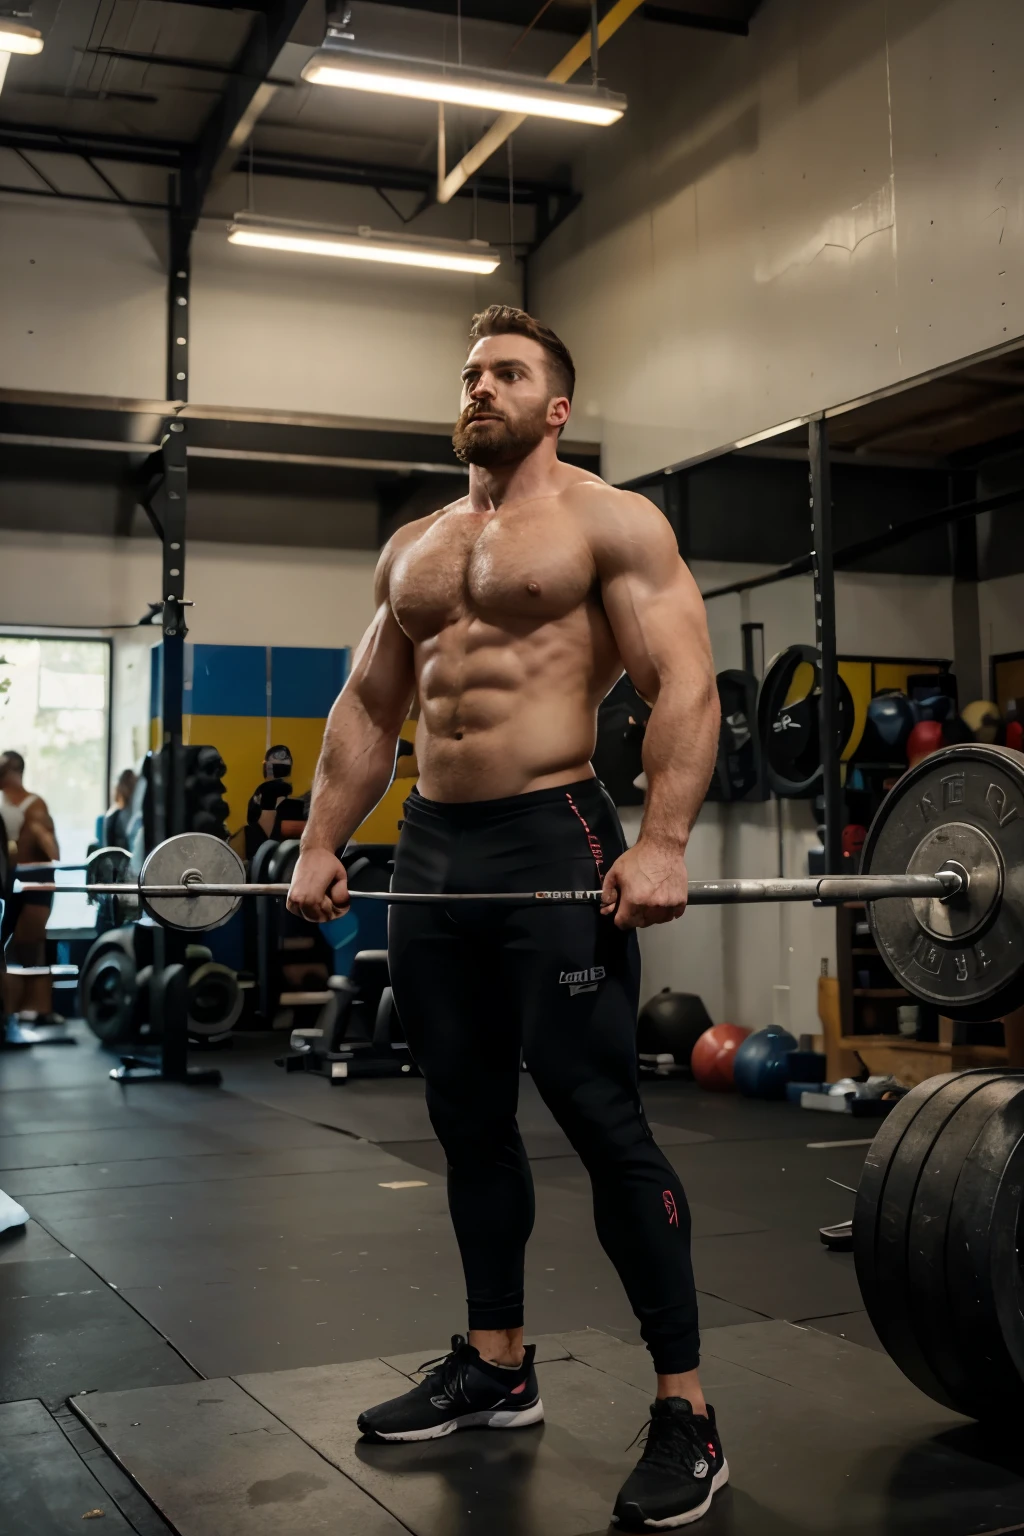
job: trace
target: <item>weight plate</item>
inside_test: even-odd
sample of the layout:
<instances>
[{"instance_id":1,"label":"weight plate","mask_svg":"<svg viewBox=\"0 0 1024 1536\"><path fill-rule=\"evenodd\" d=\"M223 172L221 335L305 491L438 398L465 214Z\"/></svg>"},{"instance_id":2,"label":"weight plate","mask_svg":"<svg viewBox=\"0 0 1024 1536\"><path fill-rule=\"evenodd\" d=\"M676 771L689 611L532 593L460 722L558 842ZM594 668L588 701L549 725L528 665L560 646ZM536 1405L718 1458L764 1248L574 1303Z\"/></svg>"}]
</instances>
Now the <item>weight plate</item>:
<instances>
[{"instance_id":1,"label":"weight plate","mask_svg":"<svg viewBox=\"0 0 1024 1536\"><path fill-rule=\"evenodd\" d=\"M858 1192L854 1221L855 1262L866 1309L880 1341L903 1373L923 1391L948 1407L954 1406L946 1386L928 1356L908 1278L908 1236L920 1176L938 1135L964 1099L969 1098L981 1084L981 1075L968 1073L930 1081L906 1097L888 1118L887 1125L899 1115L903 1123L885 1138L880 1135L872 1146Z\"/></svg>"},{"instance_id":2,"label":"weight plate","mask_svg":"<svg viewBox=\"0 0 1024 1536\"><path fill-rule=\"evenodd\" d=\"M1021 1092L1022 1080L994 1073L975 1080L977 1085L949 1116L922 1165L906 1234L907 1292L912 1307L916 1333L934 1373L945 1387L949 1399L961 1412L976 1417L987 1416L986 1405L996 1393L1005 1400L1007 1377L1005 1353L991 1337L979 1348L976 1341L966 1344L961 1329L967 1309L965 1288L949 1282L950 1231L955 1209L963 1207L962 1175L973 1147L989 1126ZM1011 1365L1010 1376L1016 1379L1018 1406L1024 1403L1024 1385ZM983 1328L991 1336L995 1311L989 1303ZM973 1205L975 1222L982 1217L981 1205Z\"/></svg>"},{"instance_id":3,"label":"weight plate","mask_svg":"<svg viewBox=\"0 0 1024 1536\"><path fill-rule=\"evenodd\" d=\"M200 832L189 832L172 837L157 846L146 859L139 878L140 896L144 907L155 920L168 927L187 932L210 930L223 925L238 911L243 898L239 895L151 896L146 887L184 884L186 875L193 874L200 882L214 884L245 884L245 868L241 859L227 843L216 837Z\"/></svg>"},{"instance_id":4,"label":"weight plate","mask_svg":"<svg viewBox=\"0 0 1024 1536\"><path fill-rule=\"evenodd\" d=\"M1024 1289L1019 1250L1021 1235L1021 1204L1024 1193L1024 1075L1013 1074L1016 1093L1006 1098L990 1115L963 1164L951 1211L947 1241L947 1287L958 1303L959 1347L977 1378L977 1388L965 1410L977 1417L994 1418L999 1423L1018 1422L1024 1403Z\"/></svg>"},{"instance_id":5,"label":"weight plate","mask_svg":"<svg viewBox=\"0 0 1024 1536\"><path fill-rule=\"evenodd\" d=\"M300 843L298 839L286 839L278 844L276 853L269 865L266 878L269 884L290 884L300 853Z\"/></svg>"},{"instance_id":6,"label":"weight plate","mask_svg":"<svg viewBox=\"0 0 1024 1536\"><path fill-rule=\"evenodd\" d=\"M96 848L86 859L85 881L86 885L123 883L127 882L130 857L127 850L115 847Z\"/></svg>"},{"instance_id":7,"label":"weight plate","mask_svg":"<svg viewBox=\"0 0 1024 1536\"><path fill-rule=\"evenodd\" d=\"M78 985L78 1010L97 1038L107 1045L114 1045L131 1038L133 1031L136 991L136 968L134 958L121 945L109 945L89 957Z\"/></svg>"},{"instance_id":8,"label":"weight plate","mask_svg":"<svg viewBox=\"0 0 1024 1536\"><path fill-rule=\"evenodd\" d=\"M1024 755L1006 748L971 743L949 749L906 773L884 801L868 833L861 860L864 874L932 873L948 863L965 867L970 878L967 891L947 901L889 899L868 908L873 935L891 971L910 993L961 1019L997 1019L1024 1002Z\"/></svg>"},{"instance_id":9,"label":"weight plate","mask_svg":"<svg viewBox=\"0 0 1024 1536\"><path fill-rule=\"evenodd\" d=\"M782 798L809 798L819 791L822 779L819 727L820 669L817 648L807 645L793 645L774 657L768 665L757 697L757 722L770 788ZM837 673L835 679L837 710L836 751L841 755L852 732L855 714L852 696L845 681Z\"/></svg>"},{"instance_id":10,"label":"weight plate","mask_svg":"<svg viewBox=\"0 0 1024 1536\"><path fill-rule=\"evenodd\" d=\"M242 996L236 972L221 964L207 960L190 973L188 983L188 1030L190 1035L197 1037L222 1036L231 1030L242 1013Z\"/></svg>"}]
</instances>

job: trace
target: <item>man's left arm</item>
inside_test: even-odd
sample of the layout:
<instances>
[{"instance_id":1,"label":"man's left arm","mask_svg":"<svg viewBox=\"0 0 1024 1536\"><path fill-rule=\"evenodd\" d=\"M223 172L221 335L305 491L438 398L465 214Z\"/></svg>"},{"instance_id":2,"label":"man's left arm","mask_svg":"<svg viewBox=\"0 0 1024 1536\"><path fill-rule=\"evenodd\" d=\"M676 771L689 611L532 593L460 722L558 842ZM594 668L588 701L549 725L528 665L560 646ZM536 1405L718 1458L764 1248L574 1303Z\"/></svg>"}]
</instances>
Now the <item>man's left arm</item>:
<instances>
[{"instance_id":1,"label":"man's left arm","mask_svg":"<svg viewBox=\"0 0 1024 1536\"><path fill-rule=\"evenodd\" d=\"M719 736L720 709L703 599L680 555L669 522L644 496L609 489L592 523L594 552L603 603L626 670L638 692L653 707L644 738L643 763L648 785L639 839L615 863L604 880L604 913L614 910L617 927L642 927L671 920L684 912L688 882L684 858L690 831L704 798L716 758Z\"/></svg>"},{"instance_id":2,"label":"man's left arm","mask_svg":"<svg viewBox=\"0 0 1024 1536\"><path fill-rule=\"evenodd\" d=\"M59 846L56 838L54 824L45 801L37 798L25 814L25 829L30 830L38 847L42 849L44 856L55 863L60 857Z\"/></svg>"}]
</instances>

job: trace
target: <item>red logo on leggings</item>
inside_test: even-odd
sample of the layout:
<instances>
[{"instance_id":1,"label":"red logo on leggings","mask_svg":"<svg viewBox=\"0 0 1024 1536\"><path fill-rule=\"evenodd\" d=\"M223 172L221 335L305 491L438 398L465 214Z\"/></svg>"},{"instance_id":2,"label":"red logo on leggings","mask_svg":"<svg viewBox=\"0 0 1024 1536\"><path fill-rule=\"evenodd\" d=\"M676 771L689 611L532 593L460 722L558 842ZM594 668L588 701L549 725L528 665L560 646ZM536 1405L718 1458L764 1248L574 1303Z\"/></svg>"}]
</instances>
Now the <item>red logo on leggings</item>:
<instances>
[{"instance_id":1,"label":"red logo on leggings","mask_svg":"<svg viewBox=\"0 0 1024 1536\"><path fill-rule=\"evenodd\" d=\"M566 797L573 812L583 827L591 854L595 862L598 878L602 878L603 850L599 840L591 830L588 824L578 808L570 794L566 791Z\"/></svg>"},{"instance_id":2,"label":"red logo on leggings","mask_svg":"<svg viewBox=\"0 0 1024 1536\"><path fill-rule=\"evenodd\" d=\"M668 1217L669 1224L678 1227L679 1225L678 1211L674 1194L669 1190L664 1190L662 1198Z\"/></svg>"}]
</instances>

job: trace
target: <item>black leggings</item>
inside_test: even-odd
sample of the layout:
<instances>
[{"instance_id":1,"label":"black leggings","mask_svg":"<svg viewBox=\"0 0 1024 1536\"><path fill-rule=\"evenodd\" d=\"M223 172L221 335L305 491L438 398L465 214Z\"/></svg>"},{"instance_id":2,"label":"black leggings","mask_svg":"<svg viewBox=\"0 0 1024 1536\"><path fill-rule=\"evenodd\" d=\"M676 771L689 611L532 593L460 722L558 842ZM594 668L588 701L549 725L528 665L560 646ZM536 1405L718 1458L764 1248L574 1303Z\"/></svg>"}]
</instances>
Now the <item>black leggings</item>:
<instances>
[{"instance_id":1,"label":"black leggings","mask_svg":"<svg viewBox=\"0 0 1024 1536\"><path fill-rule=\"evenodd\" d=\"M470 1329L509 1329L523 1325L524 1253L535 1215L532 1177L516 1119L521 1052L546 1104L580 1156L591 1178L597 1233L626 1290L658 1373L684 1372L698 1365L697 1305L690 1256L690 1216L681 1182L650 1133L639 1095L635 1038L640 966L637 939L588 906L396 905L389 914L389 960L395 1000L414 1057L423 1073L430 1119L447 1156L449 1204L466 1276ZM394 889L425 892L596 888L625 845L615 810L596 778L499 800L453 804L429 801L413 790L396 853Z\"/></svg>"}]
</instances>

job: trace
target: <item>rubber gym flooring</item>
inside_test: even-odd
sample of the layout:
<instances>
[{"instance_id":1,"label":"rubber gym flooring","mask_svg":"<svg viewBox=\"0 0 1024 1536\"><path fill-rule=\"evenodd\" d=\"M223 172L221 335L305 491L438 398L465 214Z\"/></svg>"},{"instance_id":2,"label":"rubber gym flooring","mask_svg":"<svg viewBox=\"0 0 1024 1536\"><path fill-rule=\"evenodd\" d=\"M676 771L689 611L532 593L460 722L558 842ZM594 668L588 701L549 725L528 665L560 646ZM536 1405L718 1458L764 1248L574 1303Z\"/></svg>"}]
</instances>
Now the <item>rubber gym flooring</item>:
<instances>
[{"instance_id":1,"label":"rubber gym flooring","mask_svg":"<svg viewBox=\"0 0 1024 1536\"><path fill-rule=\"evenodd\" d=\"M478 1431L413 1446L364 1446L353 1431L358 1409L394 1392L463 1325L462 1278L446 1211L443 1168L416 1080L330 1085L279 1071L267 1041L241 1040L214 1058L226 1077L221 1089L109 1082L110 1060L85 1033L77 1046L0 1055L0 1186L31 1211L28 1230L0 1237L0 1529L8 1536L66 1536L92 1517L108 1535L266 1536L594 1536L605 1531L614 1494L639 1452L627 1447L646 1417L653 1378L616 1278L594 1238L588 1184L578 1162L524 1075L520 1119L537 1183L538 1219L528 1258L529 1336L538 1340L546 1424L512 1434ZM718 1413L733 1481L698 1528L712 1536L769 1536L805 1532L969 1536L1024 1531L1024 1455L1010 1425L1006 1444L918 1394L879 1349L860 1305L851 1257L823 1250L816 1228L848 1216L870 1126L857 1120L702 1094L691 1086L659 1080L644 1089L648 1116L688 1189L694 1220L694 1262L701 1295L706 1390Z\"/></svg>"}]
</instances>

